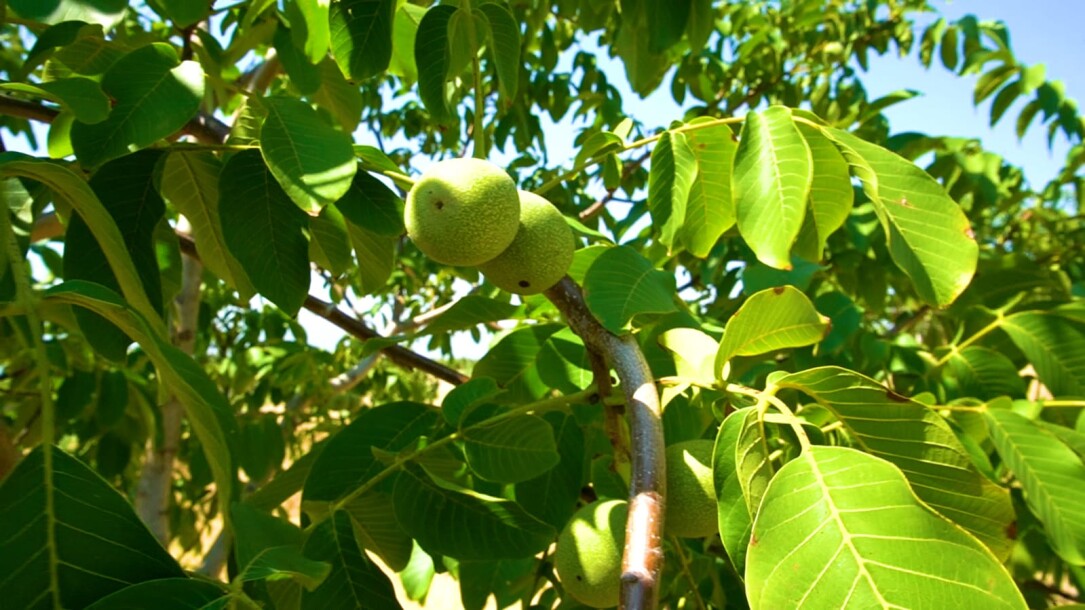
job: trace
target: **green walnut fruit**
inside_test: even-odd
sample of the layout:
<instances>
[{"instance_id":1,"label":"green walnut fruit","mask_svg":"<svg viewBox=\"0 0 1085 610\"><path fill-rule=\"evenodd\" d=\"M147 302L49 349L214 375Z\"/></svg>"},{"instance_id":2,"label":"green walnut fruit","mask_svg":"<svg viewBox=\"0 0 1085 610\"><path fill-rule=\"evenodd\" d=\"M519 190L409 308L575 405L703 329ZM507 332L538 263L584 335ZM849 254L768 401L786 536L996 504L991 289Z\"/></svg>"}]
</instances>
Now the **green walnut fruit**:
<instances>
[{"instance_id":1,"label":"green walnut fruit","mask_svg":"<svg viewBox=\"0 0 1085 610\"><path fill-rule=\"evenodd\" d=\"M551 287L564 277L572 261L575 248L574 236L563 216L548 200L529 192L520 191L520 217L518 230L510 246L492 260L479 266L480 271L493 283L504 290L524 295L537 294Z\"/></svg>"},{"instance_id":2,"label":"green walnut fruit","mask_svg":"<svg viewBox=\"0 0 1085 610\"><path fill-rule=\"evenodd\" d=\"M666 534L682 537L698 538L712 535L718 531L717 506L712 471L713 442L709 440L694 440L674 444L666 448L667 480L667 503L665 529Z\"/></svg>"},{"instance_id":3,"label":"green walnut fruit","mask_svg":"<svg viewBox=\"0 0 1085 610\"><path fill-rule=\"evenodd\" d=\"M625 527L628 510L627 502L622 500L596 501L583 507L576 512L559 536L555 556L555 568L566 593L585 605L596 608L614 607L619 603L621 564L625 535Z\"/></svg>"},{"instance_id":4,"label":"green walnut fruit","mask_svg":"<svg viewBox=\"0 0 1085 610\"><path fill-rule=\"evenodd\" d=\"M421 251L439 263L456 266L474 266L488 261L499 255L511 244L519 229L520 217L520 200L515 183L503 169L485 160L466 158L458 158L439 162L423 173L407 195L404 217L407 233Z\"/></svg>"}]
</instances>

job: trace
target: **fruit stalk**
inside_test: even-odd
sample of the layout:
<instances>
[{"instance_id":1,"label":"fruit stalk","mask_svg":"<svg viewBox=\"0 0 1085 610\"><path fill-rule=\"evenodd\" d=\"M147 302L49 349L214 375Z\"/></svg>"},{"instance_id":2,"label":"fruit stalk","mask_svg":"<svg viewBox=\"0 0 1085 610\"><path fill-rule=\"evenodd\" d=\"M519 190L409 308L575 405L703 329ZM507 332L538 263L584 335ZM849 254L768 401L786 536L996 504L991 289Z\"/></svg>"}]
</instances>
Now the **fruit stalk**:
<instances>
[{"instance_id":1,"label":"fruit stalk","mask_svg":"<svg viewBox=\"0 0 1085 610\"><path fill-rule=\"evenodd\" d=\"M615 370L626 398L632 445L632 467L628 519L626 525L626 544L622 560L621 607L627 610L642 610L656 607L663 563L662 534L665 516L666 470L664 455L665 449L659 397L650 369L636 341L630 336L617 336L605 329L592 315L587 307L579 286L568 276L544 293L564 315L570 327L584 342L588 350L600 355Z\"/></svg>"}]
</instances>

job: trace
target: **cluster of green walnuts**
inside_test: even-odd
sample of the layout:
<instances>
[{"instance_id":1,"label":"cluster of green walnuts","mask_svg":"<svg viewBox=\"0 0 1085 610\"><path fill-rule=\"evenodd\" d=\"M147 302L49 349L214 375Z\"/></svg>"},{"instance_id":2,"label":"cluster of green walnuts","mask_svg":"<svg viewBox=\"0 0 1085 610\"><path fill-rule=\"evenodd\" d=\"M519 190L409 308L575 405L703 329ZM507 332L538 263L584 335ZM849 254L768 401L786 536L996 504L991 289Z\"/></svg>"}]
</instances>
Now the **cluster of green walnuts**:
<instances>
[{"instance_id":1,"label":"cluster of green walnuts","mask_svg":"<svg viewBox=\"0 0 1085 610\"><path fill-rule=\"evenodd\" d=\"M563 216L549 201L532 193L518 190L515 183L504 170L489 161L467 158L458 158L439 162L422 174L408 194L405 209L405 224L409 236L421 251L437 262L453 266L476 266L488 280L503 290L524 295L537 294L553 286L564 276L572 261L575 248L575 238Z\"/></svg>"}]
</instances>

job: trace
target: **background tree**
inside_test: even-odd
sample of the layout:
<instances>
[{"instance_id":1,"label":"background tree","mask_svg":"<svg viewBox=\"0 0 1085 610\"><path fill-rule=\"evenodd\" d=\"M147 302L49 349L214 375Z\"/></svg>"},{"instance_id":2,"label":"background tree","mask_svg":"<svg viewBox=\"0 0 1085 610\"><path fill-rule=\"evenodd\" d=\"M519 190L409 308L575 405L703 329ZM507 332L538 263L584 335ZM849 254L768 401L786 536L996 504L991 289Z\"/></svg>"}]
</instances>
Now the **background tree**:
<instances>
[{"instance_id":1,"label":"background tree","mask_svg":"<svg viewBox=\"0 0 1085 610\"><path fill-rule=\"evenodd\" d=\"M596 506L622 506L598 528L623 544L620 574L601 583L627 607L1043 607L1076 600L1085 581L1085 311L1082 304L1082 119L1060 84L1015 59L1004 24L969 18L915 25L928 3L916 0L740 2L665 0L416 3L391 0L189 2L181 0L11 0L0 7L0 126L33 139L32 121L50 124L38 157L1 152L0 274L0 599L14 607L144 607L174 598L179 607L382 608L425 598L436 573L456 578L463 606L575 607L601 600L567 584L578 576L555 570L555 540ZM580 245L567 277L542 295L520 298L501 291L473 270L428 261L404 235L401 198L433 160L468 155L500 161L521 188L543 195L562 210ZM975 103L991 99L990 115L1071 143L1063 171L1041 186L977 141L892 131L883 111L909 93L869 99L862 80L871 56L916 48L923 65L977 78ZM668 477L687 467L711 477L717 532L686 538L664 528ZM678 102L696 100L682 116L626 116L615 75L599 68L600 53L620 58L629 87L642 97L666 85ZM304 309L351 334L331 351L312 347L297 316ZM477 363L449 359L457 332L496 338ZM665 448L697 440L712 444L710 459L664 460ZM548 155L557 135L551 124L574 130L572 159Z\"/></svg>"}]
</instances>

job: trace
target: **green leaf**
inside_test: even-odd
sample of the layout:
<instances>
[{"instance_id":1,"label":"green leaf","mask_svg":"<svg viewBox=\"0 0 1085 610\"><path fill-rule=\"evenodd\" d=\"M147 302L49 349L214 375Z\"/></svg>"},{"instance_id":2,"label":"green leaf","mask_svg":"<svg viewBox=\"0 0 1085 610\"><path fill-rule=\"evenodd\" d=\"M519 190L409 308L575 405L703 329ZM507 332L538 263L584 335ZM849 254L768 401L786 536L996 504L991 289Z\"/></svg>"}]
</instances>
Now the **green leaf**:
<instances>
[{"instance_id":1,"label":"green leaf","mask_svg":"<svg viewBox=\"0 0 1085 610\"><path fill-rule=\"evenodd\" d=\"M312 64L299 47L295 45L294 38L291 34L291 29L281 22L275 30L272 40L277 56L290 80L300 93L304 95L311 95L320 88L322 83L321 72Z\"/></svg>"},{"instance_id":2,"label":"green leaf","mask_svg":"<svg viewBox=\"0 0 1085 610\"><path fill-rule=\"evenodd\" d=\"M350 239L356 254L359 274L358 278L360 294L369 294L377 292L385 286L395 267L395 255L398 238L384 235L380 235L368 230L348 225Z\"/></svg>"},{"instance_id":3,"label":"green leaf","mask_svg":"<svg viewBox=\"0 0 1085 610\"><path fill-rule=\"evenodd\" d=\"M762 263L782 270L791 268L790 249L800 230L806 211L813 173L811 154L805 140L793 121L790 110L777 105L764 111L747 113L734 163L733 186L739 231Z\"/></svg>"},{"instance_id":4,"label":"green leaf","mask_svg":"<svg viewBox=\"0 0 1085 610\"><path fill-rule=\"evenodd\" d=\"M988 480L976 467L967 451L947 422L929 407L902 396L866 377L837 367L821 367L792 374L776 381L778 386L797 389L809 395L835 415L843 424L856 446L871 454L891 462L901 469L919 498L946 517L955 522L981 541L1001 560L1008 557L1013 545L1008 534L1014 515L1007 490Z\"/></svg>"},{"instance_id":5,"label":"green leaf","mask_svg":"<svg viewBox=\"0 0 1085 610\"><path fill-rule=\"evenodd\" d=\"M947 362L957 380L958 386L961 396L969 396L987 400L1003 395L1016 397L1025 395L1026 385L1012 361L1000 352L973 344L960 351L951 353Z\"/></svg>"},{"instance_id":6,"label":"green leaf","mask_svg":"<svg viewBox=\"0 0 1085 610\"><path fill-rule=\"evenodd\" d=\"M756 515L764 500L766 490L775 473L775 468L770 458L769 438L765 426L756 409L746 409L744 413L744 417L737 422L740 426L737 435L735 454L737 476L749 514Z\"/></svg>"},{"instance_id":7,"label":"green leaf","mask_svg":"<svg viewBox=\"0 0 1085 610\"><path fill-rule=\"evenodd\" d=\"M681 133L668 131L663 134L652 150L648 191L648 205L652 215L653 225L657 229L660 242L668 247L668 251L673 251L687 215L687 202L690 197L691 187L698 170L697 160L685 136Z\"/></svg>"},{"instance_id":8,"label":"green leaf","mask_svg":"<svg viewBox=\"0 0 1085 610\"><path fill-rule=\"evenodd\" d=\"M53 101L72 112L75 118L81 122L88 124L98 123L106 119L110 112L110 102L97 83L89 78L74 77L39 83L0 83L0 89L27 93Z\"/></svg>"},{"instance_id":9,"label":"green leaf","mask_svg":"<svg viewBox=\"0 0 1085 610\"><path fill-rule=\"evenodd\" d=\"M196 61L180 61L171 45L160 43L154 43L134 50L116 61L105 74L101 83L103 91L113 99L113 108L106 120L92 124L77 121L72 125L71 140L76 156L85 167L95 167L109 160L147 146L180 130L197 112L204 93L203 70Z\"/></svg>"},{"instance_id":10,"label":"green leaf","mask_svg":"<svg viewBox=\"0 0 1085 610\"><path fill-rule=\"evenodd\" d=\"M645 0L644 4L648 25L648 48L655 53L663 53L679 42L686 29L690 15L692 0Z\"/></svg>"},{"instance_id":11,"label":"green leaf","mask_svg":"<svg viewBox=\"0 0 1085 610\"><path fill-rule=\"evenodd\" d=\"M721 540L729 558L739 574L744 573L747 548L752 530L753 519L747 505L738 469L739 457L746 461L760 445L751 445L740 457L738 442L749 418L757 419L753 409L743 409L732 413L726 417L718 432L713 451L713 477L718 509L718 524ZM770 469L766 472L771 477L771 463L766 460L762 463Z\"/></svg>"},{"instance_id":12,"label":"green leaf","mask_svg":"<svg viewBox=\"0 0 1085 610\"><path fill-rule=\"evenodd\" d=\"M792 286L782 286L757 292L744 302L728 321L715 361L717 372L735 356L752 356L789 348L811 345L820 341L829 330L828 318L819 314L805 294Z\"/></svg>"},{"instance_id":13,"label":"green leaf","mask_svg":"<svg viewBox=\"0 0 1085 610\"><path fill-rule=\"evenodd\" d=\"M556 535L554 529L533 517L513 502L469 491L455 492L438 486L418 468L408 467L397 478L394 493L394 502L401 527L429 553L445 555L461 560L515 559L534 555L549 546Z\"/></svg>"},{"instance_id":14,"label":"green leaf","mask_svg":"<svg viewBox=\"0 0 1085 610\"><path fill-rule=\"evenodd\" d=\"M293 25L297 29L296 40L304 41L302 45L305 54L310 64L318 64L327 54L332 37L329 27L341 27L335 16L329 16L331 0L295 0L302 17L302 23ZM342 10L350 10L351 2L340 2L335 5Z\"/></svg>"},{"instance_id":15,"label":"green leaf","mask_svg":"<svg viewBox=\"0 0 1085 610\"><path fill-rule=\"evenodd\" d=\"M469 295L455 301L449 308L430 320L419 335L441 334L477 328L481 324L506 320L512 318L516 312L520 310L520 306L490 298L477 295Z\"/></svg>"},{"instance_id":16,"label":"green leaf","mask_svg":"<svg viewBox=\"0 0 1085 610\"><path fill-rule=\"evenodd\" d=\"M398 7L394 20L393 31L393 52L388 69L389 73L402 77L407 84L414 84L418 79L418 71L415 61L414 51L416 43L416 37L420 22L426 12L426 8L407 3Z\"/></svg>"},{"instance_id":17,"label":"green leaf","mask_svg":"<svg viewBox=\"0 0 1085 610\"><path fill-rule=\"evenodd\" d=\"M345 77L355 82L366 79L387 70L392 54L392 43L393 19L396 7L396 0L340 0L331 6L331 43L333 55Z\"/></svg>"},{"instance_id":18,"label":"green leaf","mask_svg":"<svg viewBox=\"0 0 1085 610\"><path fill-rule=\"evenodd\" d=\"M318 65L321 86L311 98L316 105L328 111L339 123L345 133L353 133L358 126L361 119L363 108L365 103L359 88L345 80L333 60L327 58Z\"/></svg>"},{"instance_id":19,"label":"green leaf","mask_svg":"<svg viewBox=\"0 0 1085 610\"><path fill-rule=\"evenodd\" d=\"M39 446L19 462L0 487L0 540L4 541L4 553L0 554L0 568L6 576L0 583L0 593L7 608L82 607L132 584L161 578L182 577L184 573L174 559L163 549L134 512L131 505L104 480L83 463L57 448Z\"/></svg>"},{"instance_id":20,"label":"green leaf","mask_svg":"<svg viewBox=\"0 0 1085 610\"><path fill-rule=\"evenodd\" d=\"M822 132L837 144L875 206L875 210L885 232L892 258L911 280L921 299L932 305L943 306L953 302L967 286L975 272L978 250L969 222L962 210L948 195L939 183L907 160L882 148L864 141L847 132L831 128L822 128Z\"/></svg>"},{"instance_id":21,"label":"green leaf","mask_svg":"<svg viewBox=\"0 0 1085 610\"><path fill-rule=\"evenodd\" d=\"M209 581L186 578L165 578L132 585L105 597L86 607L86 610L139 610L152 607L158 610L191 610L195 608L202 610L224 610L230 600L230 595L217 584Z\"/></svg>"},{"instance_id":22,"label":"green leaf","mask_svg":"<svg viewBox=\"0 0 1085 610\"><path fill-rule=\"evenodd\" d=\"M1022 312L1008 316L1002 320L1001 327L1034 366L1040 379L1055 396L1085 396L1085 334L1081 326L1053 313L1037 312Z\"/></svg>"},{"instance_id":23,"label":"green leaf","mask_svg":"<svg viewBox=\"0 0 1085 610\"><path fill-rule=\"evenodd\" d=\"M344 508L350 515L354 524L355 534L363 548L378 555L387 566L397 572L402 571L407 565L410 559L412 550L412 540L400 527L395 517L395 511L391 493L370 491L346 504Z\"/></svg>"},{"instance_id":24,"label":"green leaf","mask_svg":"<svg viewBox=\"0 0 1085 610\"><path fill-rule=\"evenodd\" d=\"M1047 541L1060 557L1071 564L1085 565L1085 466L1080 457L1054 435L1021 416L1009 410L989 409L985 413L988 430L1000 456L1022 485L1027 505L1045 527Z\"/></svg>"},{"instance_id":25,"label":"green leaf","mask_svg":"<svg viewBox=\"0 0 1085 610\"><path fill-rule=\"evenodd\" d=\"M483 400L493 397L500 393L500 389L492 378L486 377L476 377L452 389L446 394L441 406L441 413L448 424L458 427L464 414L468 413L468 409Z\"/></svg>"},{"instance_id":26,"label":"green leaf","mask_svg":"<svg viewBox=\"0 0 1085 610\"><path fill-rule=\"evenodd\" d=\"M308 225L308 217L295 206L273 177L256 150L245 150L232 156L222 170L219 185L219 212L225 244L243 268L256 290L292 317L298 312L308 292L310 281L308 242L304 232Z\"/></svg>"},{"instance_id":27,"label":"green leaf","mask_svg":"<svg viewBox=\"0 0 1085 610\"><path fill-rule=\"evenodd\" d=\"M235 539L233 552L238 571L244 571L262 553L271 548L287 546L294 546L299 555L303 535L301 530L291 522L255 508L247 503L242 504L234 503L231 507L230 517L234 528Z\"/></svg>"},{"instance_id":28,"label":"green leaf","mask_svg":"<svg viewBox=\"0 0 1085 610\"><path fill-rule=\"evenodd\" d=\"M155 367L160 381L183 404L190 425L201 445L215 480L220 511L227 514L234 484L234 474L228 440L236 436L236 424L229 404L208 375L191 357L169 343L137 312L132 309L113 292L97 285L79 281L69 281L46 290L44 301L79 306L94 312L110 321L138 343Z\"/></svg>"},{"instance_id":29,"label":"green leaf","mask_svg":"<svg viewBox=\"0 0 1085 610\"><path fill-rule=\"evenodd\" d=\"M584 278L584 296L590 310L609 331L620 334L637 314L666 313L676 309L674 298L676 288L674 276L657 268L630 246L621 246L607 249L595 259Z\"/></svg>"},{"instance_id":30,"label":"green leaf","mask_svg":"<svg viewBox=\"0 0 1085 610\"><path fill-rule=\"evenodd\" d=\"M771 482L755 522L747 558L746 587L751 609L787 610L793 608L931 608L950 600L955 607L1025 609L1026 605L1008 572L995 557L974 539L934 513L913 495L903 475L890 463L849 448L816 446L805 449L801 456L783 466Z\"/></svg>"},{"instance_id":31,"label":"green leaf","mask_svg":"<svg viewBox=\"0 0 1085 610\"><path fill-rule=\"evenodd\" d=\"M164 202L154 187L156 166L161 157L161 151L143 151L108 162L90 180L90 186L118 228L129 256L135 267L147 299L158 317L163 311L161 280L153 239L154 229L165 213ZM87 280L117 291L120 286L105 254L88 225L81 216L75 216L70 220L65 238L64 279ZM115 327L106 323L98 316L86 311L76 311L76 318L83 333L99 353L114 361L123 361L130 340Z\"/></svg>"},{"instance_id":32,"label":"green leaf","mask_svg":"<svg viewBox=\"0 0 1085 610\"><path fill-rule=\"evenodd\" d=\"M712 0L691 0L690 13L687 24L686 34L691 52L695 55L699 54L705 47L712 33L716 31L715 13Z\"/></svg>"},{"instance_id":33,"label":"green leaf","mask_svg":"<svg viewBox=\"0 0 1085 610\"><path fill-rule=\"evenodd\" d=\"M726 230L735 224L735 204L732 194L731 173L737 146L730 128L726 124L687 132L686 139L697 163L696 176L690 188L685 217L680 230L681 241L693 256L705 258ZM711 119L700 118L689 122L691 126Z\"/></svg>"},{"instance_id":34,"label":"green leaf","mask_svg":"<svg viewBox=\"0 0 1085 610\"><path fill-rule=\"evenodd\" d=\"M219 215L219 182L222 164L211 152L174 152L168 155L163 166L160 190L165 199L187 218L192 228L192 236L202 264L213 273L239 292L242 298L247 300L255 290L240 264L227 248Z\"/></svg>"},{"instance_id":35,"label":"green leaf","mask_svg":"<svg viewBox=\"0 0 1085 610\"><path fill-rule=\"evenodd\" d=\"M481 15L489 25L491 37L490 51L496 68L500 93L506 100L511 100L517 96L520 73L520 61L521 39L519 24L504 3L482 3L475 11Z\"/></svg>"},{"instance_id":36,"label":"green leaf","mask_svg":"<svg viewBox=\"0 0 1085 610\"><path fill-rule=\"evenodd\" d=\"M537 324L518 328L504 337L474 365L472 377L489 377L495 380L498 385L508 390L514 399L523 398L536 398L550 389L540 379L536 364L536 359L547 339L561 328L561 324Z\"/></svg>"},{"instance_id":37,"label":"green leaf","mask_svg":"<svg viewBox=\"0 0 1085 610\"><path fill-rule=\"evenodd\" d=\"M551 427L542 418L532 415L520 415L491 423L470 426L463 430L464 452L468 466L482 479L502 483L518 483L538 476L550 470L560 461Z\"/></svg>"},{"instance_id":38,"label":"green leaf","mask_svg":"<svg viewBox=\"0 0 1085 610\"><path fill-rule=\"evenodd\" d=\"M273 97L262 100L268 112L260 130L260 150L270 170L283 189L302 210L315 214L324 206L337 200L347 192L357 169L350 136L327 125L309 105L295 98Z\"/></svg>"},{"instance_id":39,"label":"green leaf","mask_svg":"<svg viewBox=\"0 0 1085 610\"><path fill-rule=\"evenodd\" d=\"M61 200L72 207L89 227L109 263L126 301L138 312L154 324L154 328L164 334L164 329L157 319L157 310L148 298L136 267L128 253L125 240L112 218L89 185L75 173L63 166L47 161L13 153L0 153L0 178L17 176L33 179L45 185Z\"/></svg>"},{"instance_id":40,"label":"green leaf","mask_svg":"<svg viewBox=\"0 0 1085 610\"><path fill-rule=\"evenodd\" d=\"M711 386L717 381L714 364L716 355L719 350L719 342L699 329L678 327L664 331L659 337L660 345L674 354L674 363L678 378L694 380L701 384Z\"/></svg>"},{"instance_id":41,"label":"green leaf","mask_svg":"<svg viewBox=\"0 0 1085 610\"><path fill-rule=\"evenodd\" d=\"M449 22L458 9L449 5L438 5L428 9L419 24L415 41L414 52L415 61L418 71L418 94L426 108L436 121L446 125L454 121L447 104L445 85L448 74L451 57L449 42Z\"/></svg>"},{"instance_id":42,"label":"green leaf","mask_svg":"<svg viewBox=\"0 0 1085 610\"><path fill-rule=\"evenodd\" d=\"M280 546L262 550L237 578L245 582L261 580L270 581L288 579L295 580L309 591L316 589L327 577L331 570L331 564L325 561L316 561L302 556L296 546Z\"/></svg>"},{"instance_id":43,"label":"green leaf","mask_svg":"<svg viewBox=\"0 0 1085 610\"><path fill-rule=\"evenodd\" d=\"M586 450L584 434L575 417L561 412L549 412L542 416L552 429L556 449L560 459L558 464L536 477L519 483L515 487L515 499L525 510L540 520L556 528L561 528L575 512L582 488L586 480Z\"/></svg>"},{"instance_id":44,"label":"green leaf","mask_svg":"<svg viewBox=\"0 0 1085 610\"><path fill-rule=\"evenodd\" d=\"M830 235L844 225L852 209L854 202L854 192L848 170L847 162L831 141L823 135L821 131L804 122L797 124L810 150L813 163L813 172L810 191L810 210L816 231L819 254L824 247Z\"/></svg>"},{"instance_id":45,"label":"green leaf","mask_svg":"<svg viewBox=\"0 0 1085 610\"><path fill-rule=\"evenodd\" d=\"M384 465L374 457L373 448L386 452L398 452L413 445L419 437L431 434L438 417L434 409L418 403L399 402L387 404L361 411L352 423L333 437L313 466L305 483L303 497L304 501L335 501L349 493L383 470Z\"/></svg>"},{"instance_id":46,"label":"green leaf","mask_svg":"<svg viewBox=\"0 0 1085 610\"><path fill-rule=\"evenodd\" d=\"M313 261L336 276L341 275L347 271L353 261L352 252L352 247L345 219L335 204L328 204L317 216L309 218L310 248L310 256Z\"/></svg>"},{"instance_id":47,"label":"green leaf","mask_svg":"<svg viewBox=\"0 0 1085 610\"><path fill-rule=\"evenodd\" d=\"M390 580L367 556L355 539L351 519L345 511L337 511L314 528L305 545L304 554L307 559L329 563L332 568L321 585L312 591L305 591L302 596L301 610L327 610L331 608L373 608L382 610L400 607Z\"/></svg>"},{"instance_id":48,"label":"green leaf","mask_svg":"<svg viewBox=\"0 0 1085 610\"><path fill-rule=\"evenodd\" d=\"M369 173L359 168L352 180L350 188L337 204L347 221L356 226L380 235L400 238L405 232L403 217L403 201L381 181Z\"/></svg>"},{"instance_id":49,"label":"green leaf","mask_svg":"<svg viewBox=\"0 0 1085 610\"><path fill-rule=\"evenodd\" d=\"M959 37L959 28L954 25L950 25L946 30L941 40L940 55L943 65L950 71L955 72L959 61L959 50L960 46Z\"/></svg>"},{"instance_id":50,"label":"green leaf","mask_svg":"<svg viewBox=\"0 0 1085 610\"><path fill-rule=\"evenodd\" d=\"M38 0L8 0L9 7L25 19L44 23L53 24L69 21L80 21L99 24L108 30L123 18L128 4L128 0L53 0L45 2Z\"/></svg>"}]
</instances>

